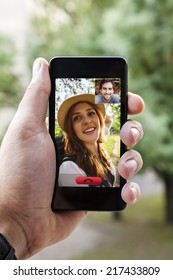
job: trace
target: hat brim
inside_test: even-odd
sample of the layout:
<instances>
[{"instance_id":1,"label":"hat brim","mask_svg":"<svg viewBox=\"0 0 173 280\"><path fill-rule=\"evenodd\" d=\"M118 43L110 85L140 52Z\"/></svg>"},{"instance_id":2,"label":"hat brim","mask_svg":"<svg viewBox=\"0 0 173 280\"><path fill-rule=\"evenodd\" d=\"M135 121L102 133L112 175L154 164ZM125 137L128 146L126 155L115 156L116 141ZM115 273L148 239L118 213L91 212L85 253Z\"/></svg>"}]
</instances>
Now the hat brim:
<instances>
[{"instance_id":1,"label":"hat brim","mask_svg":"<svg viewBox=\"0 0 173 280\"><path fill-rule=\"evenodd\" d=\"M104 118L106 114L106 113L104 104L96 104L95 101L95 95L93 94L78 94L69 98L64 101L63 102L60 106L58 111L58 115L57 117L58 123L60 127L64 132L65 130L64 125L66 116L70 109L73 105L78 103L81 102L87 102L95 105L102 114Z\"/></svg>"}]
</instances>

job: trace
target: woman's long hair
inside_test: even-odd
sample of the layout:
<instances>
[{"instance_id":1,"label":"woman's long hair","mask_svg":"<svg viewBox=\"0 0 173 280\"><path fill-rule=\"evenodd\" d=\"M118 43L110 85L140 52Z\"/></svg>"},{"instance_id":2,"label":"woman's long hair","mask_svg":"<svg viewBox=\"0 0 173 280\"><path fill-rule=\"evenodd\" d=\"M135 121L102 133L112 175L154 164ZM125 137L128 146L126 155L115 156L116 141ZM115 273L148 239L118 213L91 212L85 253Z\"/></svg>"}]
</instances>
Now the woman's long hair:
<instances>
[{"instance_id":1,"label":"woman's long hair","mask_svg":"<svg viewBox=\"0 0 173 280\"><path fill-rule=\"evenodd\" d=\"M71 107L65 119L65 130L69 132L67 133L64 132L65 144L65 153L69 156L74 156L77 164L88 176L100 176L103 178L107 177L107 174L111 172L110 167L110 159L105 149L103 144L105 136L105 122L104 118L102 114L97 108L97 106L88 102L86 103L88 103L93 107L97 114L100 121L100 133L98 141L97 139L98 149L98 156L94 154L89 150L85 147L84 143L77 137L73 129L72 122L72 110L76 104Z\"/></svg>"}]
</instances>

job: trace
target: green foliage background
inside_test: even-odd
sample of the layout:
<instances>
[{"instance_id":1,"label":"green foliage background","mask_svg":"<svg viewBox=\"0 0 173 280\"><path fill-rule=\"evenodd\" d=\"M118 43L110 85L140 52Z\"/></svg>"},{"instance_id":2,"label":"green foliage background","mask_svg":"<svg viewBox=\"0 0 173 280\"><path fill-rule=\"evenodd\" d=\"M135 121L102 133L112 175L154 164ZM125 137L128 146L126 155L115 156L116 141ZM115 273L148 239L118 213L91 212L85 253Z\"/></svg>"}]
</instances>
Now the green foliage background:
<instances>
[{"instance_id":1,"label":"green foliage background","mask_svg":"<svg viewBox=\"0 0 173 280\"><path fill-rule=\"evenodd\" d=\"M0 35L0 107L9 105L11 106L15 104L17 104L17 102L21 93L20 91L21 89L19 78L15 71L14 67L15 63L15 50L13 41L8 38L8 37Z\"/></svg>"}]
</instances>

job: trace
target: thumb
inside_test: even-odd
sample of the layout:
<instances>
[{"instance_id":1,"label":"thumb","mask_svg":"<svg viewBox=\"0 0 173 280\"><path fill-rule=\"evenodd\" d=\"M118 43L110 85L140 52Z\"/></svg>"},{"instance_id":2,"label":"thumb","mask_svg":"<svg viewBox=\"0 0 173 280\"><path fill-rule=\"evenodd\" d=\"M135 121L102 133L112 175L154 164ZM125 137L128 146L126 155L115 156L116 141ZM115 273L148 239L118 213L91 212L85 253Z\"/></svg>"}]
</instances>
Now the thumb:
<instances>
[{"instance_id":1,"label":"thumb","mask_svg":"<svg viewBox=\"0 0 173 280\"><path fill-rule=\"evenodd\" d=\"M50 94L51 86L49 72L49 65L47 61L42 58L38 58L34 61L32 73L32 78L30 83L25 93L19 106L18 111L19 115L26 120L32 118L33 123L35 121L38 125L42 125L45 121L47 110L48 102Z\"/></svg>"}]
</instances>

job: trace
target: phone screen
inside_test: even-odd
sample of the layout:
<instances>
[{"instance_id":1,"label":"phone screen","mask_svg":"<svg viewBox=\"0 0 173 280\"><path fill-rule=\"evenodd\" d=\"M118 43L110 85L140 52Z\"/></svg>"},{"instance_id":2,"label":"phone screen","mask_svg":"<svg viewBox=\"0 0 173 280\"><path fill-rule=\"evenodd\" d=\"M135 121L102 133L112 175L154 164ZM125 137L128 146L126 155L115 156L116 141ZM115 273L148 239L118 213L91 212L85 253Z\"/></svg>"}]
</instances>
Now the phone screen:
<instances>
[{"instance_id":1,"label":"phone screen","mask_svg":"<svg viewBox=\"0 0 173 280\"><path fill-rule=\"evenodd\" d=\"M118 163L121 156L126 149L120 138L120 131L121 127L127 118L126 105L127 81L127 66L126 62L123 58L115 57L111 58L93 57L54 57L50 63L51 93L49 105L49 130L55 146L57 161L57 168L55 185L52 206L52 210L91 210L108 211L121 210L125 208L126 204L121 197L121 188L127 181L118 174Z\"/></svg>"},{"instance_id":2,"label":"phone screen","mask_svg":"<svg viewBox=\"0 0 173 280\"><path fill-rule=\"evenodd\" d=\"M121 79L116 77L113 78L66 78L56 79L55 94L55 139L59 141L60 137L64 137L69 147L65 148L65 151L62 155L60 166L58 183L59 187L76 186L80 186L87 187L92 185L92 187L120 187L120 178L117 167L120 156L120 118L121 112L120 108L121 98ZM104 167L105 173L101 170L99 175L99 168L102 169L102 163L98 162L97 156L98 152L100 157L104 158L103 163L106 162ZM93 166L94 162L101 165L93 171ZM90 160L93 160L93 163L90 167L85 165L89 164ZM63 123L63 126L59 124L58 120ZM78 159L76 153L80 154ZM73 96L77 97L73 101ZM79 165L79 168L73 165ZM64 104L65 108L61 108ZM86 159L87 155L90 159ZM87 153L87 148L90 151ZM61 111L59 113L59 107ZM81 144L81 150L79 148Z\"/></svg>"}]
</instances>

